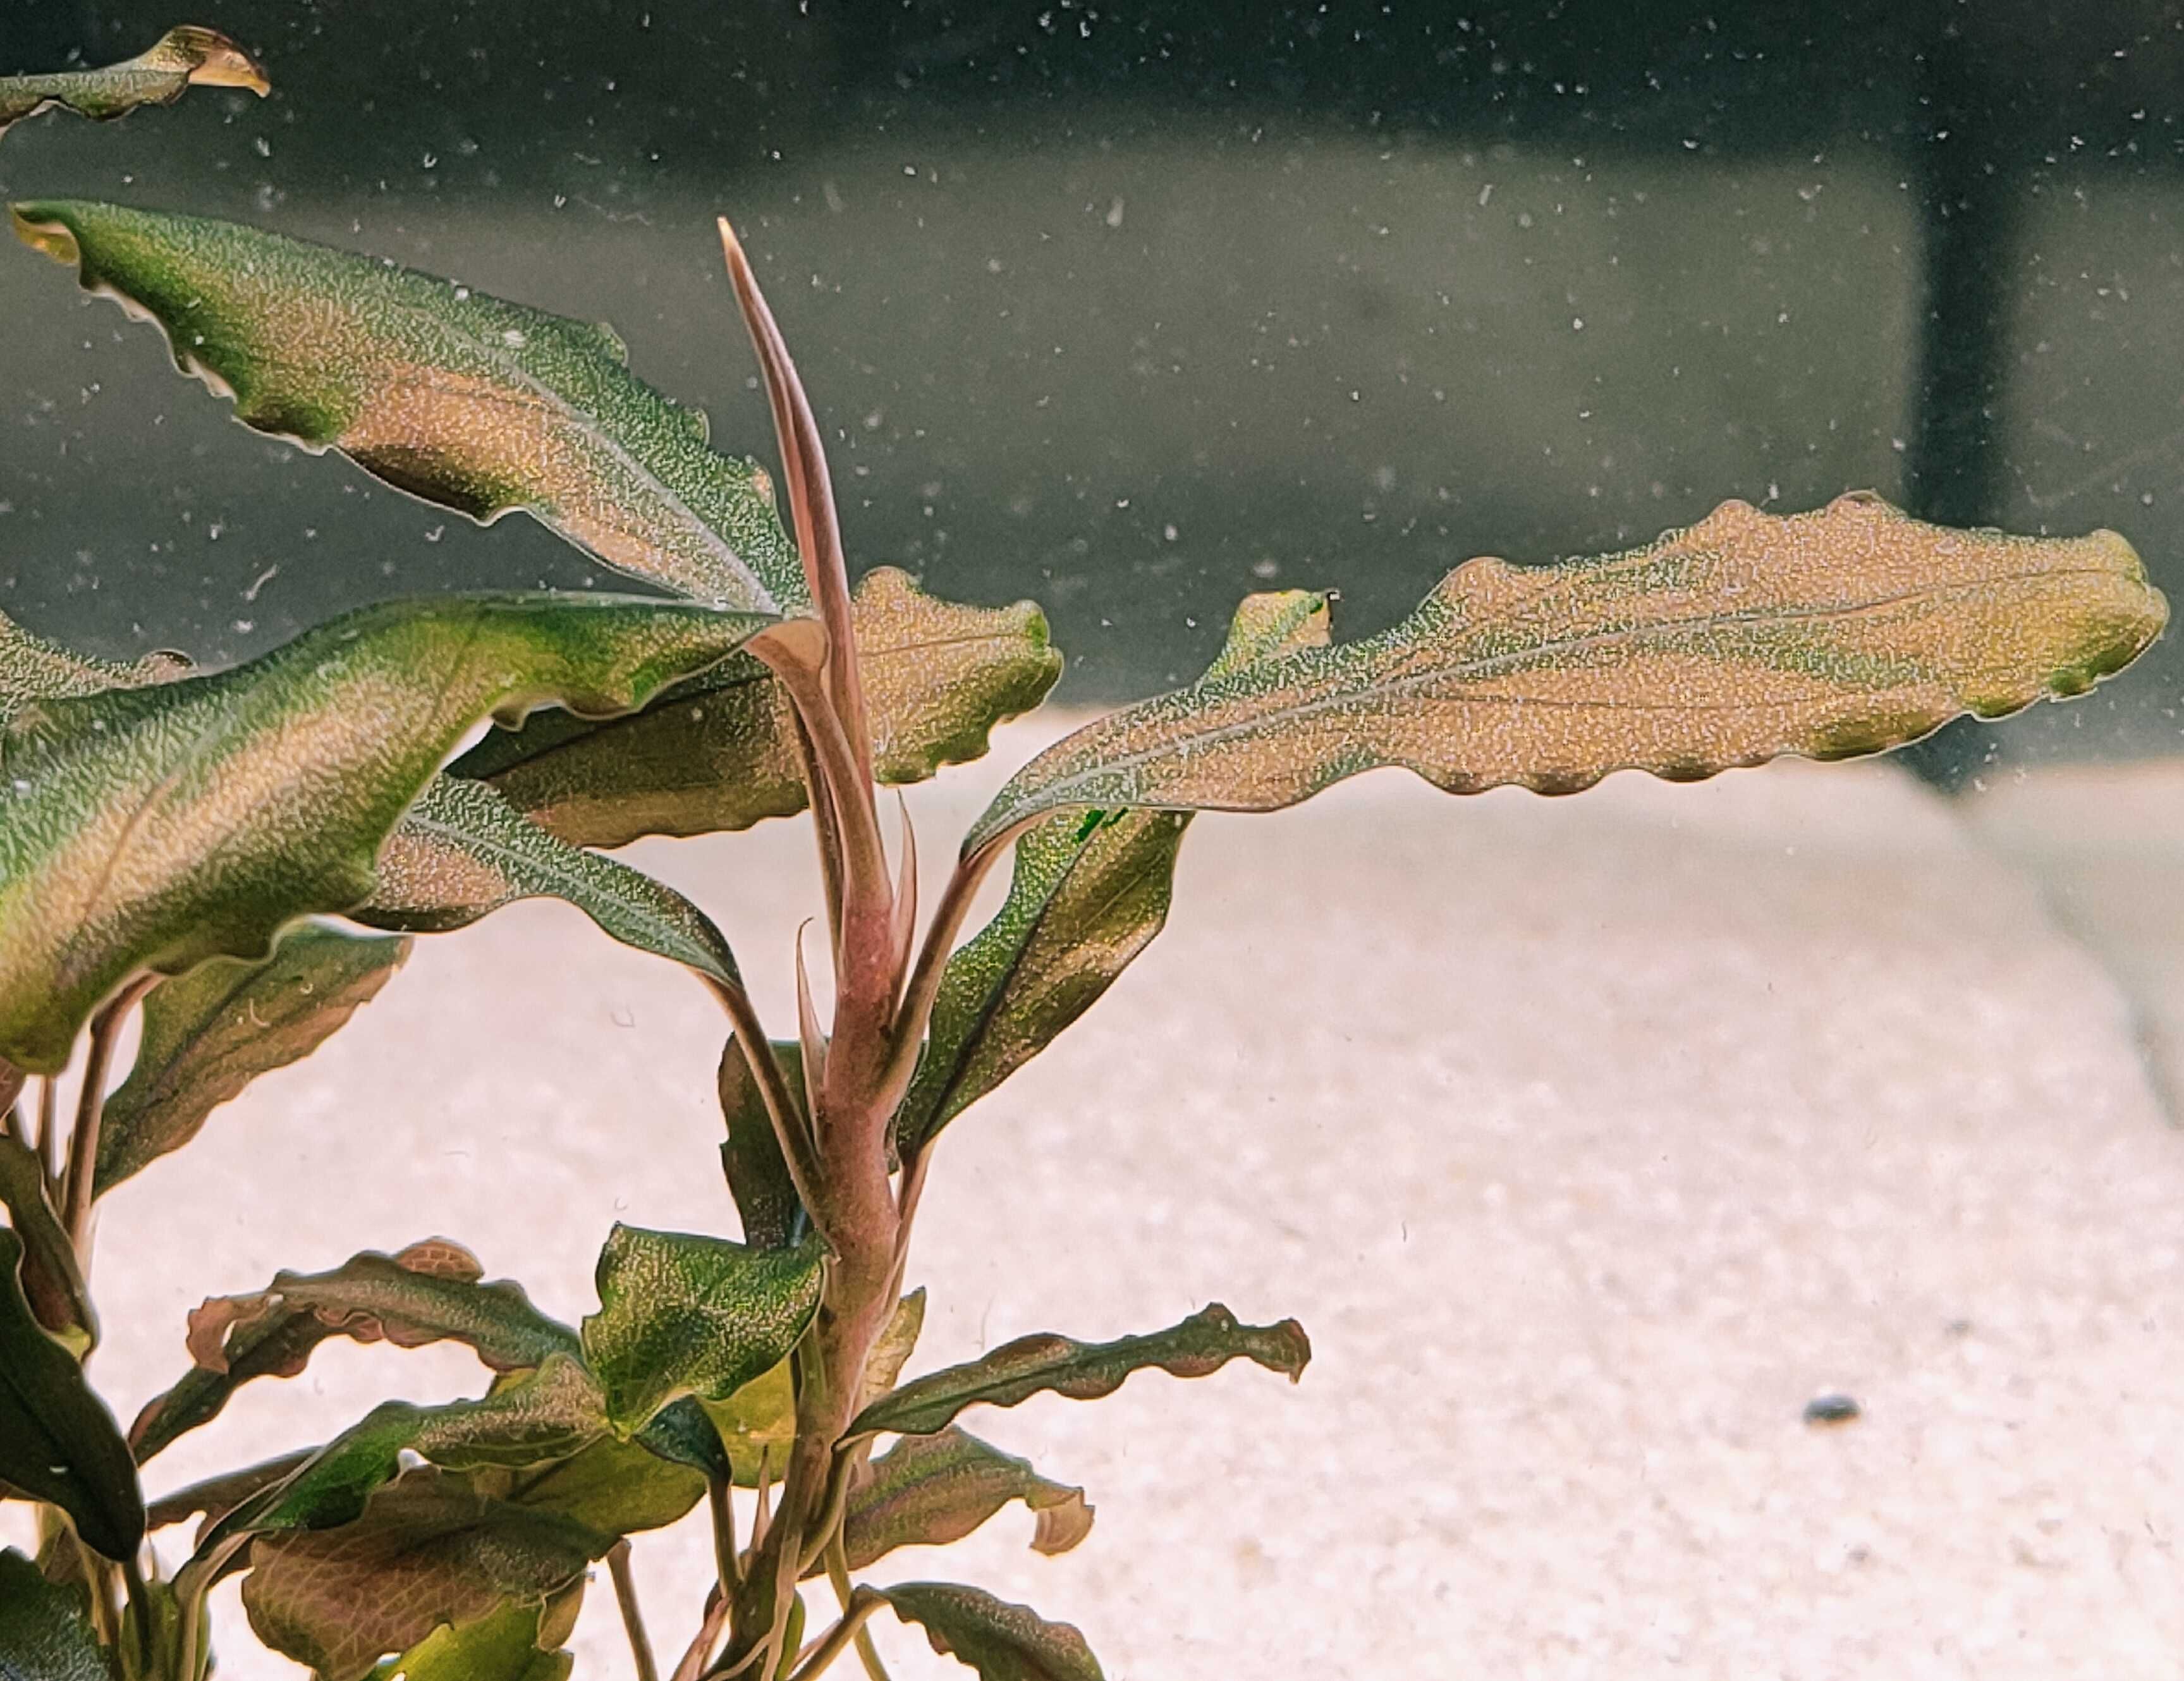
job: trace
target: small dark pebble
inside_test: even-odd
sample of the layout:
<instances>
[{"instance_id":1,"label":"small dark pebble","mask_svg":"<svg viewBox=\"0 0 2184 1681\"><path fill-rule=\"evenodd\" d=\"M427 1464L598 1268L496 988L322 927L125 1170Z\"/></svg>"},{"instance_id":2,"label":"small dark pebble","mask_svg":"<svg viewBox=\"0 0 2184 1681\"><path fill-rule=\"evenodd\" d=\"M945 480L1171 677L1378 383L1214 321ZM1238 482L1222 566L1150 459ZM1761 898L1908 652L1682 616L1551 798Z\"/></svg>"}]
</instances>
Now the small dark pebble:
<instances>
[{"instance_id":1,"label":"small dark pebble","mask_svg":"<svg viewBox=\"0 0 2184 1681\"><path fill-rule=\"evenodd\" d=\"M1862 1409L1857 1400L1849 1395L1840 1394L1827 1394L1814 1398L1803 1409L1803 1422L1811 1426L1839 1426L1855 1421L1862 1416Z\"/></svg>"}]
</instances>

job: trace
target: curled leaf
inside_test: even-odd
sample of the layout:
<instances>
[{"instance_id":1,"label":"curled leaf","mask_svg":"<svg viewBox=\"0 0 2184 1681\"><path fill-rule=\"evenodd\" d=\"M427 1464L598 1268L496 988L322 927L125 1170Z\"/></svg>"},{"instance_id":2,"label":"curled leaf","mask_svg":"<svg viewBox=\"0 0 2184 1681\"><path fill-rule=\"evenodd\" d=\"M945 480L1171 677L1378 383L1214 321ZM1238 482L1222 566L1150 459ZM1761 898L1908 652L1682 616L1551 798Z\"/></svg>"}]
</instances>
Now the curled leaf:
<instances>
[{"instance_id":1,"label":"curled leaf","mask_svg":"<svg viewBox=\"0 0 2184 1681\"><path fill-rule=\"evenodd\" d=\"M599 723L543 712L514 732L494 731L456 763L457 773L492 782L516 806L565 839L586 846L616 847L648 834L684 836L742 829L767 817L794 815L806 805L793 709L782 686L755 659L738 659L675 688L639 715ZM861 581L851 606L878 780L894 785L926 780L941 766L983 756L994 726L1036 706L1059 676L1061 658L1050 645L1045 615L1030 602L998 610L956 604L922 593L902 571L881 566Z\"/></svg>"},{"instance_id":2,"label":"curled leaf","mask_svg":"<svg viewBox=\"0 0 2184 1681\"><path fill-rule=\"evenodd\" d=\"M1003 1601L982 1589L950 1584L914 1583L888 1588L883 1595L898 1617L922 1627L933 1650L976 1670L982 1681L1102 1681L1102 1671L1079 1631L1069 1624L1048 1622L1024 1606Z\"/></svg>"},{"instance_id":3,"label":"curled leaf","mask_svg":"<svg viewBox=\"0 0 2184 1681\"><path fill-rule=\"evenodd\" d=\"M1070 1550L1089 1533L1095 1514L1082 1489L1040 1477L1030 1464L952 1427L936 1434L905 1437L889 1453L872 1461L850 1495L845 1517L844 1542L849 1567L861 1571L902 1545L947 1545L972 1533L1012 1500L1020 1500L1037 1516L1033 1549L1050 1556Z\"/></svg>"},{"instance_id":4,"label":"curled leaf","mask_svg":"<svg viewBox=\"0 0 2184 1681\"><path fill-rule=\"evenodd\" d=\"M1243 1326L1226 1307L1215 1303L1169 1329L1103 1344L1084 1344L1049 1333L1019 1338L972 1361L915 1379L865 1407L849 1428L852 1437L886 1432L924 1436L944 1430L961 1411L973 1405L1013 1406L1037 1394L1050 1391L1081 1400L1111 1394L1134 1372L1154 1367L1181 1378L1206 1377L1240 1356L1297 1380L1310 1358L1310 1345L1301 1327L1293 1319L1267 1327Z\"/></svg>"},{"instance_id":5,"label":"curled leaf","mask_svg":"<svg viewBox=\"0 0 2184 1681\"><path fill-rule=\"evenodd\" d=\"M31 1072L57 1072L82 1021L129 974L148 968L174 974L214 956L262 960L282 927L308 914L345 912L370 897L380 846L463 732L488 712L515 715L549 699L595 714L632 709L672 682L728 655L771 621L688 604L629 598L518 594L454 597L369 607L330 621L254 661L216 675L27 704L0 732L0 1056Z\"/></svg>"},{"instance_id":6,"label":"curled leaf","mask_svg":"<svg viewBox=\"0 0 2184 1681\"><path fill-rule=\"evenodd\" d=\"M507 1606L476 1621L459 1625L443 1624L415 1647L371 1671L371 1681L566 1681L575 1662L571 1653L554 1648L567 1631L549 1626L565 1619L520 1603Z\"/></svg>"},{"instance_id":7,"label":"curled leaf","mask_svg":"<svg viewBox=\"0 0 2184 1681\"><path fill-rule=\"evenodd\" d=\"M727 1135L721 1147L723 1171L740 1216L745 1244L759 1249L784 1249L791 1246L802 1207L762 1097L741 1044L732 1037L725 1045L717 1073L717 1087ZM803 1052L799 1042L773 1042L771 1049L784 1075L784 1088L796 1099L804 1090Z\"/></svg>"},{"instance_id":8,"label":"curled leaf","mask_svg":"<svg viewBox=\"0 0 2184 1681\"><path fill-rule=\"evenodd\" d=\"M376 1491L396 1478L404 1453L415 1453L448 1470L515 1469L571 1456L606 1433L599 1387L577 1359L556 1352L538 1367L476 1399L426 1407L400 1401L385 1402L304 1461L295 1472L235 1507L215 1525L198 1550L202 1556L220 1541L240 1536L337 1528L356 1521Z\"/></svg>"},{"instance_id":9,"label":"curled leaf","mask_svg":"<svg viewBox=\"0 0 2184 1681\"><path fill-rule=\"evenodd\" d=\"M1451 793L1514 783L1546 793L1578 791L1620 767L1690 780L1790 753L1825 760L1876 752L1917 738L1962 712L1997 717L2044 697L2077 694L2136 658L2166 623L2167 609L2127 542L2109 531L2075 539L2031 538L1928 526L1863 493L1821 510L1781 519L1731 501L1697 525L1624 554L1524 569L1484 558L1457 568L1401 626L1357 643L1299 652L1117 711L1057 743L1012 777L966 838L967 857L1045 813L1064 808L1270 810L1302 800L1340 779L1385 765L1405 766Z\"/></svg>"},{"instance_id":10,"label":"curled leaf","mask_svg":"<svg viewBox=\"0 0 2184 1681\"><path fill-rule=\"evenodd\" d=\"M169 105L179 100L191 86L246 88L262 97L271 90L263 70L240 47L216 31L192 25L172 28L147 51L136 58L96 70L0 78L0 132L16 121L55 106L95 120L111 120L146 105Z\"/></svg>"},{"instance_id":11,"label":"curled leaf","mask_svg":"<svg viewBox=\"0 0 2184 1681\"><path fill-rule=\"evenodd\" d=\"M172 1389L148 1404L131 1427L131 1441L139 1461L148 1461L184 1433L215 1417L240 1385L256 1378L298 1376L319 1344L337 1336L412 1349L440 1340L463 1341L498 1372L538 1367L555 1353L575 1354L577 1335L534 1308L520 1286L510 1281L482 1283L482 1268L468 1250L444 1238L433 1238L390 1255L368 1251L318 1275L280 1272L265 1291L209 1300L190 1316L188 1344L196 1367Z\"/></svg>"},{"instance_id":12,"label":"curled leaf","mask_svg":"<svg viewBox=\"0 0 2184 1681\"><path fill-rule=\"evenodd\" d=\"M927 1046L894 1123L899 1146L907 1153L928 1142L957 1114L1002 1083L1090 1007L1162 928L1170 907L1174 867L1189 815L1162 811L1114 811L1091 819L1067 814L1052 817L1018 838L1009 896L989 925L950 957L936 996ZM1222 653L1201 683L1327 642L1328 599L1323 593L1293 591L1254 594L1240 604Z\"/></svg>"},{"instance_id":13,"label":"curled leaf","mask_svg":"<svg viewBox=\"0 0 2184 1681\"><path fill-rule=\"evenodd\" d=\"M218 959L155 985L143 1000L141 1046L126 1082L107 1099L100 1134L96 1183L100 1195L195 1137L214 1108L233 1099L255 1077L306 1057L376 995L407 959L408 939L356 937L307 924L287 931L268 961Z\"/></svg>"},{"instance_id":14,"label":"curled leaf","mask_svg":"<svg viewBox=\"0 0 2184 1681\"><path fill-rule=\"evenodd\" d=\"M397 1670L417 1678L429 1673L472 1681L503 1676L529 1681L566 1673L566 1662L539 1666L540 1646L558 1647L571 1628L588 1565L613 1545L610 1538L554 1513L514 1506L478 1494L460 1479L427 1469L410 1472L373 1498L357 1521L328 1530L260 1539L253 1544L242 1597L254 1630L268 1646L306 1665L326 1681L359 1681L384 1653L422 1651L441 1630L449 1637L425 1656L510 1667ZM508 1624L482 1630L475 1626L505 1617Z\"/></svg>"},{"instance_id":15,"label":"curled leaf","mask_svg":"<svg viewBox=\"0 0 2184 1681\"><path fill-rule=\"evenodd\" d=\"M350 914L370 926L413 932L443 932L465 927L504 905L527 898L555 897L576 907L612 938L634 949L666 958L727 984L740 984L733 954L715 924L687 898L630 866L562 842L518 812L492 788L477 782L443 776L430 783L379 854L377 885L370 901Z\"/></svg>"},{"instance_id":16,"label":"curled leaf","mask_svg":"<svg viewBox=\"0 0 2184 1681\"><path fill-rule=\"evenodd\" d=\"M541 312L390 264L233 224L80 201L48 201L14 205L14 227L26 242L77 270L86 289L114 294L164 328L179 367L234 398L239 420L315 450L332 448L399 489L484 522L519 509L605 563L699 598L749 610L773 611L805 600L800 565L773 511L769 481L754 461L730 459L707 448L704 416L672 403L627 372L626 349L610 330Z\"/></svg>"},{"instance_id":17,"label":"curled leaf","mask_svg":"<svg viewBox=\"0 0 2184 1681\"><path fill-rule=\"evenodd\" d=\"M602 1307L581 1327L584 1356L605 1390L607 1413L618 1433L627 1436L641 1429L663 1406L685 1395L721 1402L786 1359L816 1310L822 1281L822 1250L815 1239L786 1250L765 1250L709 1237L643 1230L617 1224L600 1255L596 1277Z\"/></svg>"},{"instance_id":18,"label":"curled leaf","mask_svg":"<svg viewBox=\"0 0 2184 1681\"><path fill-rule=\"evenodd\" d=\"M178 654L158 654L129 665L86 657L27 632L3 615L0 615L0 726L4 726L24 707L37 701L92 694L106 689L147 687L184 675L190 667Z\"/></svg>"},{"instance_id":19,"label":"curled leaf","mask_svg":"<svg viewBox=\"0 0 2184 1681\"><path fill-rule=\"evenodd\" d=\"M98 1342L98 1321L75 1250L49 1197L42 1165L36 1151L13 1138L0 1135L0 1203L24 1249L20 1275L25 1300L41 1327L86 1354Z\"/></svg>"},{"instance_id":20,"label":"curled leaf","mask_svg":"<svg viewBox=\"0 0 2184 1681\"><path fill-rule=\"evenodd\" d=\"M84 1542L109 1560L131 1559L146 1531L145 1511L134 1463L111 1413L88 1385L78 1360L40 1327L24 1294L20 1275L23 1241L12 1229L0 1228L0 1487L52 1504L67 1513Z\"/></svg>"}]
</instances>

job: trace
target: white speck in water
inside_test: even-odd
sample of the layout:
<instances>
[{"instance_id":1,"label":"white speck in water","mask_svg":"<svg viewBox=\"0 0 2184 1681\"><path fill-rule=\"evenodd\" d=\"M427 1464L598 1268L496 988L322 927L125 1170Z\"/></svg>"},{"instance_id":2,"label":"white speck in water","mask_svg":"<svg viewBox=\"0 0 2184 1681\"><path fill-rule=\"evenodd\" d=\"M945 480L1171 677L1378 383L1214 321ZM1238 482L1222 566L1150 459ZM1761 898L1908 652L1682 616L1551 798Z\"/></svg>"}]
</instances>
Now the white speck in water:
<instances>
[{"instance_id":1,"label":"white speck in water","mask_svg":"<svg viewBox=\"0 0 2184 1681\"><path fill-rule=\"evenodd\" d=\"M1118 229L1123 225L1125 209L1123 198L1117 197L1112 202L1105 215L1106 225L1112 229Z\"/></svg>"}]
</instances>

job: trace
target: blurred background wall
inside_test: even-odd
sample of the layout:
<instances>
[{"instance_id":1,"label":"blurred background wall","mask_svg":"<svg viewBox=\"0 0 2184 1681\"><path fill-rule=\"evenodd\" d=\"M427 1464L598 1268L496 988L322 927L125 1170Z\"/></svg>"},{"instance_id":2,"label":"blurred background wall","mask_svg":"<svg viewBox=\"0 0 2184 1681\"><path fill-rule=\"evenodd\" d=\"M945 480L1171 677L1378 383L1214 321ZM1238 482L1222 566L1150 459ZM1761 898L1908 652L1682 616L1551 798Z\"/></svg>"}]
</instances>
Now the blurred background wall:
<instances>
[{"instance_id":1,"label":"blurred background wall","mask_svg":"<svg viewBox=\"0 0 2184 1681\"><path fill-rule=\"evenodd\" d=\"M1046 603L1079 701L1139 694L1196 671L1240 593L1272 582L1340 587L1346 632L1380 627L1469 554L1536 560L1639 543L1735 496L1788 510L1869 486L1932 517L2033 531L2123 530L2173 594L2184 586L2184 7L2154 0L1802 4L1321 4L624 0L0 0L0 73L107 61L136 53L183 14L231 32L268 62L275 97L212 94L106 129L56 116L18 128L0 153L0 192L87 196L238 218L376 253L621 331L645 378L712 411L716 444L767 456L771 438L710 228L727 211L751 245L834 444L854 561L905 565L950 596ZM210 661L249 654L344 604L433 587L614 582L522 520L483 532L233 426L221 404L172 375L159 338L13 246L0 264L0 608L43 632L109 654L175 645ZM2094 700L1914 750L1945 781L2035 757L2176 753L2184 662L2174 643Z\"/></svg>"}]
</instances>

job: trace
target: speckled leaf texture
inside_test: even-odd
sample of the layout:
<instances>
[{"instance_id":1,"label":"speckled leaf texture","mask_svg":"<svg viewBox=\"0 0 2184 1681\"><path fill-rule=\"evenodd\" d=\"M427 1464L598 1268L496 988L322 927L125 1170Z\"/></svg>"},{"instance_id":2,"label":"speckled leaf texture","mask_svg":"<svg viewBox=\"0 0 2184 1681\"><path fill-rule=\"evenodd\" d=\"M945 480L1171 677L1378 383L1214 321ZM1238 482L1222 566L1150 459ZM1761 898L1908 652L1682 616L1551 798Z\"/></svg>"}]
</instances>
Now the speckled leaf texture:
<instances>
[{"instance_id":1,"label":"speckled leaf texture","mask_svg":"<svg viewBox=\"0 0 2184 1681\"><path fill-rule=\"evenodd\" d=\"M608 1413L616 1432L626 1436L641 1429L663 1406L685 1395L720 1402L788 1357L816 1309L822 1281L822 1250L815 1239L792 1250L763 1250L710 1237L649 1231L617 1224L600 1255L595 1276L602 1307L581 1327L585 1357L606 1392Z\"/></svg>"},{"instance_id":2,"label":"speckled leaf texture","mask_svg":"<svg viewBox=\"0 0 2184 1681\"><path fill-rule=\"evenodd\" d=\"M900 1148L920 1148L971 1104L998 1086L1089 1008L1160 932L1170 910L1175 863L1189 816L1156 811L1114 811L1091 823L1074 814L1051 817L1018 838L1009 896L988 927L950 956L936 996L927 1046L894 1124ZM1223 649L1201 683L1328 642L1328 601L1323 593L1294 591L1255 594L1240 604Z\"/></svg>"},{"instance_id":3,"label":"speckled leaf texture","mask_svg":"<svg viewBox=\"0 0 2184 1681\"><path fill-rule=\"evenodd\" d=\"M1020 1500L1037 1517L1032 1548L1041 1554L1056 1555L1076 1546L1091 1532L1094 1514L1083 1489L1043 1478L1029 1463L952 1427L933 1435L909 1436L870 1465L850 1493L844 1518L844 1542L849 1568L861 1571L900 1546L949 1545L972 1533L1012 1500Z\"/></svg>"},{"instance_id":4,"label":"speckled leaf texture","mask_svg":"<svg viewBox=\"0 0 2184 1681\"><path fill-rule=\"evenodd\" d=\"M78 1584L48 1583L32 1560L12 1549L0 1550L0 1676L9 1681L118 1681L118 1672L87 1621L83 1594Z\"/></svg>"},{"instance_id":5,"label":"speckled leaf texture","mask_svg":"<svg viewBox=\"0 0 2184 1681\"><path fill-rule=\"evenodd\" d=\"M77 1359L40 1328L24 1295L20 1276L23 1242L12 1229L0 1228L0 1488L51 1503L68 1513L85 1543L110 1559L130 1558L146 1532L145 1511L128 1448L111 1414L87 1384Z\"/></svg>"},{"instance_id":6,"label":"speckled leaf texture","mask_svg":"<svg viewBox=\"0 0 2184 1681\"><path fill-rule=\"evenodd\" d=\"M0 614L0 726L4 726L25 706L40 701L87 695L114 688L136 687L171 680L188 672L188 662L177 654L161 653L128 665L90 659L38 637Z\"/></svg>"},{"instance_id":7,"label":"speckled leaf texture","mask_svg":"<svg viewBox=\"0 0 2184 1681\"><path fill-rule=\"evenodd\" d=\"M111 120L143 106L174 104L192 86L248 89L263 97L270 89L263 70L242 49L215 30L182 25L171 30L150 48L132 59L94 70L0 78L0 134L15 121L54 106L95 120Z\"/></svg>"},{"instance_id":8,"label":"speckled leaf texture","mask_svg":"<svg viewBox=\"0 0 2184 1681\"><path fill-rule=\"evenodd\" d=\"M1263 1328L1240 1324L1225 1306L1214 1303L1167 1330L1100 1344L1085 1344L1049 1333L1016 1339L972 1361L916 1378L866 1407L850 1425L850 1435L890 1433L923 1436L944 1430L964 1409L977 1405L1013 1406L1035 1394L1050 1392L1081 1400L1110 1394L1136 1371L1156 1367L1182 1378L1207 1376L1236 1358L1248 1358L1296 1382L1311 1357L1310 1343L1293 1319Z\"/></svg>"},{"instance_id":9,"label":"speckled leaf texture","mask_svg":"<svg viewBox=\"0 0 2184 1681\"><path fill-rule=\"evenodd\" d=\"M482 1266L467 1250L443 1238L409 1245L395 1255L364 1252L329 1271L311 1275L281 1272L263 1292L209 1299L190 1315L187 1342L195 1366L174 1388L147 1404L132 1426L129 1437L139 1462L148 1461L186 1432L213 1419L242 1384L259 1377L288 1378L301 1374L318 1344L337 1336L412 1349L444 1339L465 1343L491 1370L505 1372L538 1367L555 1353L576 1354L577 1333L537 1311L520 1286L510 1281L482 1282Z\"/></svg>"},{"instance_id":10,"label":"speckled leaf texture","mask_svg":"<svg viewBox=\"0 0 2184 1681\"><path fill-rule=\"evenodd\" d=\"M13 206L18 235L62 263L75 264L86 289L114 295L164 327L179 366L234 397L238 420L314 450L334 448L376 476L421 498L484 521L520 509L608 565L725 607L773 612L806 602L800 563L772 508L770 483L755 462L727 459L707 448L705 416L674 404L628 373L626 350L610 330L545 314L391 264L234 224L81 201L45 201Z\"/></svg>"},{"instance_id":11,"label":"speckled leaf texture","mask_svg":"<svg viewBox=\"0 0 2184 1681\"><path fill-rule=\"evenodd\" d=\"M107 1099L99 1138L96 1188L102 1194L195 1137L213 1110L238 1095L254 1078L306 1057L376 995L406 960L411 942L392 937L359 938L313 924L284 933L272 959L262 963L220 958L155 985L144 999L140 1048L125 1083Z\"/></svg>"},{"instance_id":12,"label":"speckled leaf texture","mask_svg":"<svg viewBox=\"0 0 2184 1681\"><path fill-rule=\"evenodd\" d=\"M535 715L517 732L493 732L455 764L455 773L490 781L516 806L563 838L580 845L615 847L646 835L687 836L743 829L766 817L795 815L806 805L792 710L784 689L755 659L739 658L670 692L639 715L594 723L551 712ZM960 605L923 594L904 572L882 566L861 581L851 605L878 781L900 785L929 779L941 766L982 757L994 725L1037 707L1060 676L1062 657L1050 645L1045 615L1030 602L999 609Z\"/></svg>"},{"instance_id":13,"label":"speckled leaf texture","mask_svg":"<svg viewBox=\"0 0 2184 1681\"><path fill-rule=\"evenodd\" d=\"M270 1647L307 1665L325 1681L359 1681L383 1655L415 1647L443 1625L470 1626L510 1612L518 1626L489 1644L486 1655L560 1643L571 1628L586 1570L612 1540L559 1516L515 1507L482 1496L459 1480L427 1471L410 1472L373 1499L360 1521L336 1530L255 1541L242 1596L254 1632ZM566 1669L440 1669L469 1681L490 1681L494 1674L554 1675Z\"/></svg>"},{"instance_id":14,"label":"speckled leaf texture","mask_svg":"<svg viewBox=\"0 0 2184 1681\"><path fill-rule=\"evenodd\" d=\"M577 1358L556 1351L536 1369L498 1386L484 1397L426 1407L400 1401L385 1402L320 1450L288 1478L230 1511L208 1536L201 1552L227 1537L336 1528L356 1521L374 1493L397 1477L406 1452L452 1471L520 1468L571 1456L607 1433L599 1387Z\"/></svg>"},{"instance_id":15,"label":"speckled leaf texture","mask_svg":"<svg viewBox=\"0 0 2184 1681\"><path fill-rule=\"evenodd\" d=\"M2166 623L2167 608L2128 543L2111 532L2064 540L1953 531L1915 521L1870 493L1852 493L1816 512L1778 518L1732 501L1695 526L1621 554L1534 568L1476 559L1455 570L1405 621L1383 635L1289 657L1120 710L1056 744L1011 779L966 838L969 854L1041 814L1061 808L1270 810L1297 802L1344 777L1383 765L1403 765L1451 793L1516 783L1544 793L1572 793L1622 767L1689 780L1789 753L1827 760L1880 751L1923 735L1958 714L1998 717L2044 697L2077 694L2136 659Z\"/></svg>"},{"instance_id":16,"label":"speckled leaf texture","mask_svg":"<svg viewBox=\"0 0 2184 1681\"><path fill-rule=\"evenodd\" d=\"M1078 1630L1070 1624L1047 1622L1025 1606L1006 1602L978 1589L948 1584L902 1584L884 1591L896 1616L922 1627L933 1650L976 1671L983 1681L1103 1681L1103 1673Z\"/></svg>"},{"instance_id":17,"label":"speckled leaf texture","mask_svg":"<svg viewBox=\"0 0 2184 1681\"><path fill-rule=\"evenodd\" d=\"M610 936L633 949L669 959L724 983L740 984L733 956L716 925L686 897L627 866L560 840L510 805L496 791L482 782L442 776L429 785L380 852L376 887L370 901L350 914L371 927L418 932L444 932L465 927L506 905L527 898L554 897L574 905Z\"/></svg>"},{"instance_id":18,"label":"speckled leaf texture","mask_svg":"<svg viewBox=\"0 0 2184 1681\"><path fill-rule=\"evenodd\" d=\"M342 615L252 662L215 675L22 705L0 732L0 1055L35 1073L58 1071L81 1023L114 987L142 968L175 974L218 955L262 960L284 925L313 913L341 913L370 897L380 845L465 730L489 712L514 717L547 700L601 715L635 709L672 682L718 662L772 621L685 602L513 593L391 603Z\"/></svg>"}]
</instances>

